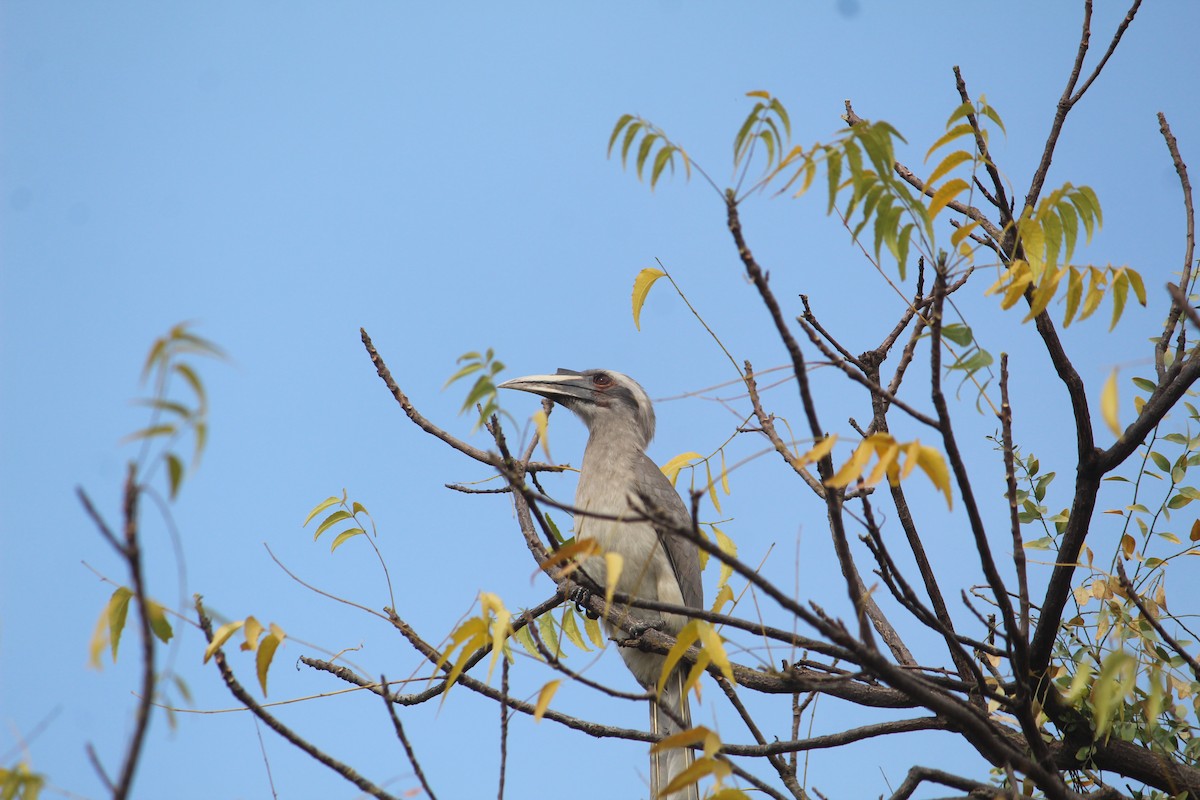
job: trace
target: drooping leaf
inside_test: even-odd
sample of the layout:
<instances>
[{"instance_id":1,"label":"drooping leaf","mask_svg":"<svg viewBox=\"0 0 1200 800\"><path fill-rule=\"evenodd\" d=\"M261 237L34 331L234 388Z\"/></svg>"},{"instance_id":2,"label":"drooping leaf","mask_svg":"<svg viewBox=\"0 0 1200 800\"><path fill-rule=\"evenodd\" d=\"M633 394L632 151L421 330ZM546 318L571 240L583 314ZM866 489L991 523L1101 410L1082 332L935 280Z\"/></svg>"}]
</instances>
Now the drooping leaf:
<instances>
[{"instance_id":1,"label":"drooping leaf","mask_svg":"<svg viewBox=\"0 0 1200 800\"><path fill-rule=\"evenodd\" d=\"M652 268L645 268L639 272L635 279L632 297L633 318L635 323L635 327L640 331L640 312L651 288L657 280L665 275L664 271Z\"/></svg>"},{"instance_id":2,"label":"drooping leaf","mask_svg":"<svg viewBox=\"0 0 1200 800\"><path fill-rule=\"evenodd\" d=\"M561 627L563 632L572 643L580 649L586 652L592 650L585 641L578 627L575 611L569 606L565 606L563 611L561 621Z\"/></svg>"},{"instance_id":3,"label":"drooping leaf","mask_svg":"<svg viewBox=\"0 0 1200 800\"><path fill-rule=\"evenodd\" d=\"M560 678L548 682L540 689L533 716L534 722L540 722L546 711L561 682Z\"/></svg>"},{"instance_id":4,"label":"drooping leaf","mask_svg":"<svg viewBox=\"0 0 1200 800\"><path fill-rule=\"evenodd\" d=\"M267 681L268 671L276 651L285 637L284 632L275 623L270 624L270 634L262 638L256 653L256 672L263 694L267 696Z\"/></svg>"},{"instance_id":5,"label":"drooping leaf","mask_svg":"<svg viewBox=\"0 0 1200 800\"><path fill-rule=\"evenodd\" d=\"M107 612L110 644L113 661L116 661L121 636L126 622L130 600L132 596L131 590L125 587L118 587L110 597Z\"/></svg>"},{"instance_id":6,"label":"drooping leaf","mask_svg":"<svg viewBox=\"0 0 1200 800\"><path fill-rule=\"evenodd\" d=\"M365 529L358 527L353 527L341 532L335 538L331 544L330 551L332 553L345 542L351 538L360 535L365 534Z\"/></svg>"},{"instance_id":7,"label":"drooping leaf","mask_svg":"<svg viewBox=\"0 0 1200 800\"><path fill-rule=\"evenodd\" d=\"M673 485L675 484L679 473L682 469L703 458L699 453L688 451L674 457L660 467L660 469Z\"/></svg>"},{"instance_id":8,"label":"drooping leaf","mask_svg":"<svg viewBox=\"0 0 1200 800\"><path fill-rule=\"evenodd\" d=\"M173 635L173 631L163 606L151 600L147 600L146 606L148 614L148 621L152 632L161 642L165 643L169 642Z\"/></svg>"},{"instance_id":9,"label":"drooping leaf","mask_svg":"<svg viewBox=\"0 0 1200 800\"><path fill-rule=\"evenodd\" d=\"M320 503L310 511L301 527L306 527L315 517L323 511L331 506L341 502L341 498L335 496L331 496Z\"/></svg>"},{"instance_id":10,"label":"drooping leaf","mask_svg":"<svg viewBox=\"0 0 1200 800\"><path fill-rule=\"evenodd\" d=\"M212 639L206 648L203 657L203 662L207 663L214 653L236 632L242 628L245 620L239 620L222 625L215 631Z\"/></svg>"},{"instance_id":11,"label":"drooping leaf","mask_svg":"<svg viewBox=\"0 0 1200 800\"><path fill-rule=\"evenodd\" d=\"M1113 369L1101 392L1100 405L1101 414L1104 421L1115 436L1120 437L1122 432L1119 422L1118 409L1118 400L1117 369Z\"/></svg>"}]
</instances>

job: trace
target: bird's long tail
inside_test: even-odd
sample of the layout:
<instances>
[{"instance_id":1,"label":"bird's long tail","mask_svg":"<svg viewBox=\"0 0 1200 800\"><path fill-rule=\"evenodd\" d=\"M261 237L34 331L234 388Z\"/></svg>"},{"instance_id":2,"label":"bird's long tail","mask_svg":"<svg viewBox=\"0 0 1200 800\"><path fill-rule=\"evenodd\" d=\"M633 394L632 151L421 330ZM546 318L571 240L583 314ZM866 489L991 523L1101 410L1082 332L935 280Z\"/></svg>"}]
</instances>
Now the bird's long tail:
<instances>
[{"instance_id":1,"label":"bird's long tail","mask_svg":"<svg viewBox=\"0 0 1200 800\"><path fill-rule=\"evenodd\" d=\"M688 697L683 685L685 677L684 671L676 670L668 679L658 700L650 702L650 723L652 733L668 736L691 728L691 721ZM699 787L694 782L684 790L668 795L660 794L676 777L690 767L694 760L693 751L686 746L651 753L650 774L651 800L657 800L661 797L668 797L672 800L699 800Z\"/></svg>"}]
</instances>

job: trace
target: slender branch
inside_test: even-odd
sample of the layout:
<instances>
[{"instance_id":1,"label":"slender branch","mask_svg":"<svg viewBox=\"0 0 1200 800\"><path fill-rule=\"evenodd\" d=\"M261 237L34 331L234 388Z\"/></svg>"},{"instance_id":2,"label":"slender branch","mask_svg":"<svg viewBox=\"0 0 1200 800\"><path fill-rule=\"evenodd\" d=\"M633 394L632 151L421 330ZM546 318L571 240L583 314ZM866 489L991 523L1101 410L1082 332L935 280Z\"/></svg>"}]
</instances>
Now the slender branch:
<instances>
[{"instance_id":1,"label":"slender branch","mask_svg":"<svg viewBox=\"0 0 1200 800\"><path fill-rule=\"evenodd\" d=\"M1002 444L1006 483L1006 494L1008 501L1010 516L1010 525L1013 544L1013 559L1018 581L1018 596L1020 607L1019 632L1021 641L1027 641L1030 621L1030 601L1023 539L1020 528L1018 509L1012 430L1012 412L1008 390L1008 354L1002 352L1000 371Z\"/></svg>"},{"instance_id":2,"label":"slender branch","mask_svg":"<svg viewBox=\"0 0 1200 800\"><path fill-rule=\"evenodd\" d=\"M329 768L368 794L380 800L398 800L368 780L351 767L333 758L298 735L268 712L249 694L232 673L221 648L217 648L213 654L213 659L227 687L237 700L279 735L315 760ZM201 597L196 594L195 605L198 619L207 641L211 642L213 637L212 624L203 607Z\"/></svg>"},{"instance_id":3,"label":"slender branch","mask_svg":"<svg viewBox=\"0 0 1200 800\"><path fill-rule=\"evenodd\" d=\"M767 742L752 715L739 698L735 689L724 676L717 677L717 683L739 715L755 740L759 748L768 747ZM806 796L804 791L797 781L794 768L789 768L788 763L776 753L763 753L784 784L797 800L806 800ZM730 754L727 748L723 748L726 755Z\"/></svg>"},{"instance_id":4,"label":"slender branch","mask_svg":"<svg viewBox=\"0 0 1200 800\"><path fill-rule=\"evenodd\" d=\"M115 784L111 784L113 800L125 800L130 794L147 733L154 691L155 671L155 651L150 624L149 609L139 540L138 507L140 488L137 483L137 467L135 462L129 462L123 492L123 540L119 540L109 528L82 489L77 489L77 494L87 513L103 536L125 561L130 574L133 598L138 611L141 652L141 674L140 693L135 715L134 731L129 740L121 770ZM104 772L99 772L107 784L108 779Z\"/></svg>"},{"instance_id":5,"label":"slender branch","mask_svg":"<svg viewBox=\"0 0 1200 800\"><path fill-rule=\"evenodd\" d=\"M379 685L385 689L380 693L392 721L396 735L405 751L407 757L424 791L430 800L437 800L436 795L429 784L414 751L392 702L390 702L386 688L388 684L385 676L381 675Z\"/></svg>"},{"instance_id":6,"label":"slender branch","mask_svg":"<svg viewBox=\"0 0 1200 800\"><path fill-rule=\"evenodd\" d=\"M1040 161L1036 169L1025 199L1025 208L1034 208L1045 183L1062 128L1067 116L1074 106L1083 96L1098 76L1112 54L1140 7L1141 0L1135 0L1114 35L1107 50L1091 74L1080 88L1076 89L1090 41L1093 0L1085 0L1083 24L1076 56L1065 88L1058 102Z\"/></svg>"},{"instance_id":7,"label":"slender branch","mask_svg":"<svg viewBox=\"0 0 1200 800\"><path fill-rule=\"evenodd\" d=\"M1155 347L1155 362L1160 384L1165 378L1165 352L1183 310L1191 307L1186 299L1192 277L1193 263L1195 256L1195 220L1192 189L1186 165L1180 153L1177 142L1163 113L1159 112L1158 117L1160 128L1182 187L1185 216L1185 251L1179 286L1182 290L1183 300L1173 297L1174 301L1169 311L1162 335ZM1181 344L1184 336L1181 330Z\"/></svg>"},{"instance_id":8,"label":"slender branch","mask_svg":"<svg viewBox=\"0 0 1200 800\"><path fill-rule=\"evenodd\" d=\"M994 188L995 195L989 194L978 181L978 186L985 196L999 210L1001 227L1005 227L1013 220L1003 181L990 153L986 137L973 110L967 114L967 119L974 133L976 148L983 161ZM963 103L973 105L960 69L957 65L953 69L956 81L956 88Z\"/></svg>"},{"instance_id":9,"label":"slender branch","mask_svg":"<svg viewBox=\"0 0 1200 800\"><path fill-rule=\"evenodd\" d=\"M1187 663L1196 679L1200 682L1200 663L1173 637L1167 632L1155 614L1149 611L1126 574L1123 565L1118 558L1117 563L1117 569L1119 584L1141 612L1143 619L1147 620L1168 646Z\"/></svg>"},{"instance_id":10,"label":"slender branch","mask_svg":"<svg viewBox=\"0 0 1200 800\"><path fill-rule=\"evenodd\" d=\"M507 760L508 726L508 720L509 712L507 706L507 702L509 695L509 663L507 658L501 656L501 690L500 701L498 705L500 716L500 757L498 787L498 800L503 800L504 794Z\"/></svg>"},{"instance_id":11,"label":"slender branch","mask_svg":"<svg viewBox=\"0 0 1200 800\"><path fill-rule=\"evenodd\" d=\"M386 364L377 351L365 329L360 329L361 338L368 354L376 368L378 374L411 421L421 429L478 462L498 467L497 457L493 454L475 447L453 436L432 423L417 410L395 381ZM526 470L531 472L546 471L563 471L565 467L534 462L526 465Z\"/></svg>"}]
</instances>

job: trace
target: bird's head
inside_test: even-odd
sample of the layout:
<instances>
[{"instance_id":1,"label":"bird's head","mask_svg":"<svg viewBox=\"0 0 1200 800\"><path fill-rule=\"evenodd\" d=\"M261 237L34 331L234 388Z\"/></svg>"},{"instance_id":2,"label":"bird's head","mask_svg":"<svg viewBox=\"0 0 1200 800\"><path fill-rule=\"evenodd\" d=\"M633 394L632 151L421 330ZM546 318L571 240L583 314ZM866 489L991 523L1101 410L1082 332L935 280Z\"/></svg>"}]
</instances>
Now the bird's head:
<instances>
[{"instance_id":1,"label":"bird's head","mask_svg":"<svg viewBox=\"0 0 1200 800\"><path fill-rule=\"evenodd\" d=\"M630 377L611 370L592 369L579 372L560 368L555 375L534 375L513 379L499 384L499 388L515 389L534 393L550 399L575 413L591 431L627 431L638 440L638 445L643 448L648 445L654 434L655 418L652 404L644 389Z\"/></svg>"}]
</instances>

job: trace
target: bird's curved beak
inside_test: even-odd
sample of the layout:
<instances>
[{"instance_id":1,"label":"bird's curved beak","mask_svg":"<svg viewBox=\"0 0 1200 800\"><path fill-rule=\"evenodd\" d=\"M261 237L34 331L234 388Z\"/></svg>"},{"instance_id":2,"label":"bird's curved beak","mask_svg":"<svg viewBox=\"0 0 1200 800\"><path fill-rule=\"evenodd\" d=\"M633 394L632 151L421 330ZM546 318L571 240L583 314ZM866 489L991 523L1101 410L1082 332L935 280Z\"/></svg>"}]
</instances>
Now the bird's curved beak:
<instances>
[{"instance_id":1,"label":"bird's curved beak","mask_svg":"<svg viewBox=\"0 0 1200 800\"><path fill-rule=\"evenodd\" d=\"M576 371L560 369L553 375L533 375L512 379L498 384L498 388L513 389L533 393L560 402L592 400L593 392L590 379Z\"/></svg>"}]
</instances>

